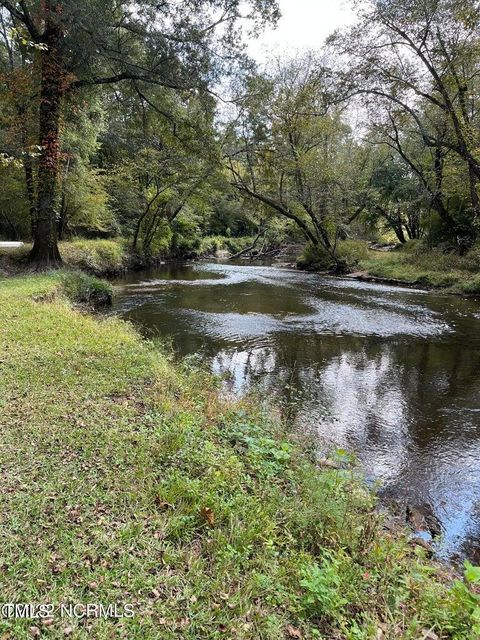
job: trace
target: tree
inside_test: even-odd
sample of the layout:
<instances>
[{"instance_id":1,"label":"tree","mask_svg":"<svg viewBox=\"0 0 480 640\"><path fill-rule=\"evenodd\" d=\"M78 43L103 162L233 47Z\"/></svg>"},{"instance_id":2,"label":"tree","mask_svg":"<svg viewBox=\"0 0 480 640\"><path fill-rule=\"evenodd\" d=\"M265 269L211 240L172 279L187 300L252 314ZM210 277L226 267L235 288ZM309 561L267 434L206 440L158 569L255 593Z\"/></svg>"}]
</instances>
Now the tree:
<instances>
[{"instance_id":1,"label":"tree","mask_svg":"<svg viewBox=\"0 0 480 640\"><path fill-rule=\"evenodd\" d=\"M375 222L380 218L387 228L393 230L399 242L403 244L408 240L419 239L424 235L426 213L429 207L429 203L414 174L397 156L379 149L375 155L372 168L371 183L372 188L366 210L368 219Z\"/></svg>"},{"instance_id":2,"label":"tree","mask_svg":"<svg viewBox=\"0 0 480 640\"><path fill-rule=\"evenodd\" d=\"M248 18L256 29L267 20L274 20L279 15L275 0L251 0L245 4L237 0L200 0L193 5L189 0L180 0L174 3L143 0L132 3L113 0L0 0L4 19L8 16L10 25L22 32L23 39L31 44L28 63L37 92L32 98L38 100L38 128L41 151L38 166L34 240L31 259L40 264L56 265L61 261L57 243L58 180L60 167L62 111L65 100L79 101L79 91L94 87L118 85L129 83L145 90L150 86L167 87L187 97L193 90L204 94L228 67L235 68L246 61L242 54L238 26L242 18ZM247 12L245 16L240 13L243 7Z\"/></svg>"},{"instance_id":3,"label":"tree","mask_svg":"<svg viewBox=\"0 0 480 640\"><path fill-rule=\"evenodd\" d=\"M150 254L158 236L172 234L172 224L182 212L192 206L199 211L206 208L213 187L212 182L221 165L214 128L215 102L212 98L209 104L192 93L186 100L163 88L156 87L147 98L141 91L125 91L121 99L109 105L109 125L99 155L100 166L108 173L109 190L123 236L130 238L132 250Z\"/></svg>"},{"instance_id":4,"label":"tree","mask_svg":"<svg viewBox=\"0 0 480 640\"><path fill-rule=\"evenodd\" d=\"M473 0L360 0L357 4L360 20L347 35L337 34L332 40L336 53L345 56L345 70L343 74L343 97L358 95L364 96L364 106L386 113L391 125L390 138L403 160L409 165L409 158L402 153L398 122L400 118L411 136L418 137L426 149L431 150L432 164L437 183L431 192L432 204L457 240L459 248L463 252L474 241L480 214L478 187L480 179L478 77L479 68L478 49L480 42L480 6ZM442 195L437 188L442 186L441 172L446 154L455 154L465 167L466 180L469 187L469 213L459 221L444 207ZM427 190L431 187L420 171L417 175Z\"/></svg>"},{"instance_id":5,"label":"tree","mask_svg":"<svg viewBox=\"0 0 480 640\"><path fill-rule=\"evenodd\" d=\"M362 200L363 179L361 154L357 154L357 146L351 138L349 127L343 122L341 109L328 101L329 72L319 60L310 55L280 66L272 77L250 79L247 94L237 121L233 125L235 140L227 154L229 167L235 188L297 225L308 242L326 252L339 269L343 267L337 252L337 242L344 232L343 226L354 220L366 205ZM353 186L351 165L353 157L358 159L357 185Z\"/></svg>"}]
</instances>

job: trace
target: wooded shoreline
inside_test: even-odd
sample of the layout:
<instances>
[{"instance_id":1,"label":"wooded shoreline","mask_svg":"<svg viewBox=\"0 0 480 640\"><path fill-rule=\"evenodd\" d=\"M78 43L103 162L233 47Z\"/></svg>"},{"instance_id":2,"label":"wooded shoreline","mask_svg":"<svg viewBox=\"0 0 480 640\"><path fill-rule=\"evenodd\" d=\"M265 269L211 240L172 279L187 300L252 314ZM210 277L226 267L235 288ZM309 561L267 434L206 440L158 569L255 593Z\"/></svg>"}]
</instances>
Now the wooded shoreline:
<instances>
[{"instance_id":1,"label":"wooded shoreline","mask_svg":"<svg viewBox=\"0 0 480 640\"><path fill-rule=\"evenodd\" d=\"M369 251L365 242L361 247L360 254L352 259L351 265L345 273L336 274L333 269L325 269L323 265L309 264L297 264L294 255L285 262L285 256L277 259L288 268L306 270L330 276L336 276L392 286L406 287L443 292L449 294L473 297L480 295L480 278L469 264L467 269L462 263L462 259L455 256L443 255L436 252L427 252L416 256L404 250L387 252ZM114 278L131 271L139 271L159 267L164 264L209 259L217 259L218 250L209 251L205 255L173 258L166 255L152 256L148 257L132 252L125 241L118 240L79 240L61 243L60 247L64 257L65 267L79 269L98 277ZM33 272L31 268L24 258L28 250L28 245L16 250L0 251L0 272L4 275L16 275ZM255 256L242 262L253 265L257 262ZM227 259L228 253L222 250L222 259Z\"/></svg>"}]
</instances>

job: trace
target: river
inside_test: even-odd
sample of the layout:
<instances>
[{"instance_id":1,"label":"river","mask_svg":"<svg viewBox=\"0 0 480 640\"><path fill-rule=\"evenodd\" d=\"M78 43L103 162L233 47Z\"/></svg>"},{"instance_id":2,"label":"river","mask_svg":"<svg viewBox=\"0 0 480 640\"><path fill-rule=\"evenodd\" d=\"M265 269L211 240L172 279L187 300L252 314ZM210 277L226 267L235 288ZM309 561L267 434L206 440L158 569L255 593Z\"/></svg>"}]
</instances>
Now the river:
<instances>
[{"instance_id":1,"label":"river","mask_svg":"<svg viewBox=\"0 0 480 640\"><path fill-rule=\"evenodd\" d=\"M134 323L149 335L171 339L179 355L198 353L207 360L215 373L228 373L228 389L239 394L261 384L289 410L295 428L314 430L322 443L331 443L355 452L368 481L377 482L382 499L432 510L444 531L435 548L440 558L453 559L468 557L480 563L480 301L441 294L310 274L273 266L246 266L211 262L163 267L154 271L131 274L115 283L118 287L113 312Z\"/></svg>"}]
</instances>

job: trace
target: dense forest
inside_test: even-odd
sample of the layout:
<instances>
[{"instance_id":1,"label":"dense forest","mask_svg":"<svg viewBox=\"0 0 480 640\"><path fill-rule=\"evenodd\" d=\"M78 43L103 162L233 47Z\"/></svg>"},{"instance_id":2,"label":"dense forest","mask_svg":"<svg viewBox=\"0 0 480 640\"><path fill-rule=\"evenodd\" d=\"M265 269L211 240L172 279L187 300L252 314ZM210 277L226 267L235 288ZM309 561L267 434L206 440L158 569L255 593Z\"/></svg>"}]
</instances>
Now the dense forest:
<instances>
[{"instance_id":1,"label":"dense forest","mask_svg":"<svg viewBox=\"0 0 480 640\"><path fill-rule=\"evenodd\" d=\"M0 235L7 240L34 240L29 259L37 264L61 264L58 241L76 238L122 238L134 252L147 256L195 256L224 248L234 254L251 246L264 255L290 242L305 245L304 263L345 272L364 250L353 241L417 243L416 252L437 248L441 253L474 256L480 209L479 48L479 3L468 0L377 0L356 3L357 21L349 28L332 34L322 49L270 61L261 68L246 56L244 40L279 18L274 0L191 2L75 2L55 0L2 2L0 13Z\"/></svg>"}]
</instances>

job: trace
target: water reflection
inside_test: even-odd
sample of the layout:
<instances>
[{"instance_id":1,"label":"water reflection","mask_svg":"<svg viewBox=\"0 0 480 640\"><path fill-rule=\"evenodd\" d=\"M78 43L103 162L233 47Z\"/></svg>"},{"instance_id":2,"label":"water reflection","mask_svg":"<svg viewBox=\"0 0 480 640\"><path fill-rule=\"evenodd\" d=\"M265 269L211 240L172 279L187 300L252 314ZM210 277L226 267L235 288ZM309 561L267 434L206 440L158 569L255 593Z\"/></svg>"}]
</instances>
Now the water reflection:
<instances>
[{"instance_id":1,"label":"water reflection","mask_svg":"<svg viewBox=\"0 0 480 640\"><path fill-rule=\"evenodd\" d=\"M171 267L122 282L115 310L153 334L171 337L180 354L200 352L210 359L214 372L229 373L229 389L238 394L256 384L276 391L279 402L290 404L297 427L314 428L322 439L355 450L369 478L381 481L381 491L387 498L431 505L446 532L439 552L445 555L456 553L474 555L480 539L480 319L478 302L423 292L334 279L275 268L206 264L183 267Z\"/></svg>"}]
</instances>

